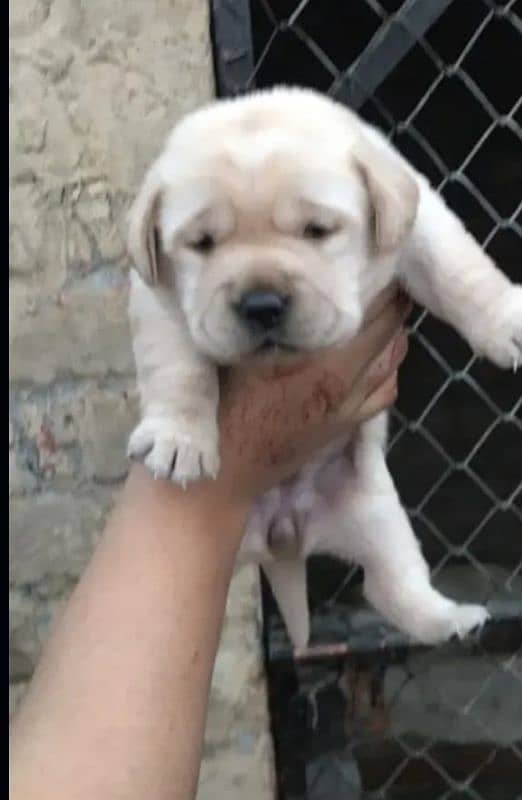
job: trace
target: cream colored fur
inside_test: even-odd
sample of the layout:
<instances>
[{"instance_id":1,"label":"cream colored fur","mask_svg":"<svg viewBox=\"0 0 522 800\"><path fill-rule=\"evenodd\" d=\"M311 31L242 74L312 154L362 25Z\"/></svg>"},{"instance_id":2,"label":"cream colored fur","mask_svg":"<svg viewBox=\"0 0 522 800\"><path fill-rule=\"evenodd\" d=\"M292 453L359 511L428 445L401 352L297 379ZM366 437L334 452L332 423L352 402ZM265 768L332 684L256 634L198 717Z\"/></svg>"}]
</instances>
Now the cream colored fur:
<instances>
[{"instance_id":1,"label":"cream colored fur","mask_svg":"<svg viewBox=\"0 0 522 800\"><path fill-rule=\"evenodd\" d=\"M143 418L130 438L129 454L143 459L154 475L184 484L219 471L217 416L218 399L217 367L251 357L259 343L239 322L233 306L244 291L261 283L293 298L281 345L310 351L354 336L370 301L394 278L399 278L417 302L454 327L476 352L503 368L516 367L522 356L522 290L501 273L425 179L412 169L382 135L348 110L309 90L281 89L215 103L188 116L174 130L162 153L152 166L130 213L129 247L137 270L132 274L130 314ZM298 534L297 560L277 561L267 542L263 513L254 514L239 559L262 563L274 587L295 645L303 646L308 638L305 573L300 565L311 552L329 552L364 566L366 597L391 621L419 641L438 642L454 634L463 635L487 619L484 607L456 604L431 587L428 569L383 459L387 424L384 415L361 428L355 447L357 470L348 477L342 501ZM332 233L319 242L303 236L309 222L325 226ZM205 252L204 237L211 236L216 245Z\"/></svg>"}]
</instances>

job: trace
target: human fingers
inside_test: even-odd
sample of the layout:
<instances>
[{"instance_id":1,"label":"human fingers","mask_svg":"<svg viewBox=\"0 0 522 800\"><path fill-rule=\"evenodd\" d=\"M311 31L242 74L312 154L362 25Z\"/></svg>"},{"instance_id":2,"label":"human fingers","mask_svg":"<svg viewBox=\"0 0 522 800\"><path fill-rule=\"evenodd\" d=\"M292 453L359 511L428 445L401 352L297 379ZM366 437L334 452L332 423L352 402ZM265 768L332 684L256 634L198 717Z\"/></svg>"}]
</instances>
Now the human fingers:
<instances>
[{"instance_id":1,"label":"human fingers","mask_svg":"<svg viewBox=\"0 0 522 800\"><path fill-rule=\"evenodd\" d=\"M383 382L374 390L358 409L355 415L351 420L351 424L360 424L367 421L381 412L386 410L396 402L398 390L398 372L395 371Z\"/></svg>"},{"instance_id":2,"label":"human fingers","mask_svg":"<svg viewBox=\"0 0 522 800\"><path fill-rule=\"evenodd\" d=\"M350 424L354 422L358 423L369 418L394 402L395 396L394 384L396 385L398 368L405 358L408 350L408 339L404 330L400 330L382 352L361 375L358 381L354 384L351 394L340 408L338 414L339 421L345 421Z\"/></svg>"},{"instance_id":3,"label":"human fingers","mask_svg":"<svg viewBox=\"0 0 522 800\"><path fill-rule=\"evenodd\" d=\"M388 303L394 300L402 291L397 281L393 281L376 296L368 308L364 316L365 324L372 321L374 319L381 313Z\"/></svg>"}]
</instances>

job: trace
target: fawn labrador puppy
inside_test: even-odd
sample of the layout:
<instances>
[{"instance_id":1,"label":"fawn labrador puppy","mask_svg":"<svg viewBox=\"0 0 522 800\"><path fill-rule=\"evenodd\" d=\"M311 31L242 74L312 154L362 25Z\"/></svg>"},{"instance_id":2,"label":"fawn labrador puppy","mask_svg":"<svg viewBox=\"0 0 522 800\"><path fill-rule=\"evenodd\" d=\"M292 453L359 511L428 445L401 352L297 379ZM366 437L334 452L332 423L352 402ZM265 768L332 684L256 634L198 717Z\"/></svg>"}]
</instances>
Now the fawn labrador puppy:
<instances>
[{"instance_id":1,"label":"fawn labrador puppy","mask_svg":"<svg viewBox=\"0 0 522 800\"><path fill-rule=\"evenodd\" d=\"M218 367L269 353L278 359L332 345L356 334L369 303L393 280L400 280L415 300L455 328L476 352L504 368L516 368L522 355L522 290L501 273L425 179L413 169L378 131L340 105L310 90L283 88L210 104L179 122L145 179L130 213L129 247L134 263L129 308L143 418L130 438L129 455L142 459L154 475L184 484L218 473ZM254 508L238 560L260 562L273 588L294 645L304 647L309 637L305 560L310 553L328 553L363 566L365 596L387 619L419 642L436 643L456 634L461 637L487 620L487 611L479 605L458 604L431 587L429 570L385 463L386 414L364 424L351 442L337 442L282 488L269 491Z\"/></svg>"}]
</instances>

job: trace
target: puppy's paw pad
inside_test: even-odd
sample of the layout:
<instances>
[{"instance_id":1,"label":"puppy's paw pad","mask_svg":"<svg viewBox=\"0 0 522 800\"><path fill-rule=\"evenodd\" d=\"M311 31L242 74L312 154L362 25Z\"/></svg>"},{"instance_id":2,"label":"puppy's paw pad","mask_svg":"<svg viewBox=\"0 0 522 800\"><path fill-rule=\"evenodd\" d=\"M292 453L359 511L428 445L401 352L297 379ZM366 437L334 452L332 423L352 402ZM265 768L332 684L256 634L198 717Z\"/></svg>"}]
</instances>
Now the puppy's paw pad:
<instances>
[{"instance_id":1,"label":"puppy's paw pad","mask_svg":"<svg viewBox=\"0 0 522 800\"><path fill-rule=\"evenodd\" d=\"M142 461L156 479L170 479L182 485L208 477L215 478L219 470L219 457L217 443L210 435L207 442L200 441L187 429L168 419L160 418L145 418L135 429L130 438L127 452L129 457Z\"/></svg>"}]
</instances>

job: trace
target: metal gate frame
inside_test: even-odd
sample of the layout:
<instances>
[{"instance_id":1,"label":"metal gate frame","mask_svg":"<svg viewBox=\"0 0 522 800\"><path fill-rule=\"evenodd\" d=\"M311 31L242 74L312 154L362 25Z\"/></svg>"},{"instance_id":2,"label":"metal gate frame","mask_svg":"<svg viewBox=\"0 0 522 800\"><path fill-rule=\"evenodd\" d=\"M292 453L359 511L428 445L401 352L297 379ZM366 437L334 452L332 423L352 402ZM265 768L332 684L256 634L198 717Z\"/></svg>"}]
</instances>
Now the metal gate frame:
<instances>
[{"instance_id":1,"label":"metal gate frame","mask_svg":"<svg viewBox=\"0 0 522 800\"><path fill-rule=\"evenodd\" d=\"M493 222L482 243L486 248L498 232L508 228L522 241L522 202L508 217L499 211L465 174L468 165L498 124L508 127L522 141L520 118L521 98L509 113L500 115L482 89L461 66L492 18L507 17L522 36L522 22L515 12L515 0L502 3L482 0L487 13L454 62L446 65L424 36L455 0L405 0L394 13L385 13L379 0L351 0L369 5L383 21L357 58L345 70L340 70L299 23L300 15L312 0L301 0L285 20L276 19L267 0L257 0L272 19L274 31L255 61L250 0L211 0L216 86L220 96L235 96L255 89L256 76L277 34L290 28L332 77L329 94L354 109L360 109L370 97L385 120L391 116L374 94L415 45L421 45L438 70L438 76L410 113L395 127L408 130L418 146L427 154L442 176L437 188L442 191L449 181L459 182ZM344 742L342 758L337 744L329 756L310 745L305 732L312 729L314 738L331 736L328 721L318 721L317 696L335 686L347 705L371 702L373 723L378 726L384 717L383 674L390 666L403 671L404 685L416 677L409 660L412 649L405 639L375 617L355 610L350 624L337 618L331 608L316 620L322 644L301 661L295 659L279 621L267 617L265 643L281 796L289 800L363 797L355 757L349 756L355 745L345 731L334 734ZM508 497L499 497L473 469L472 460L499 424L508 422L522 433L522 396L507 409L496 403L473 374L474 357L467 359L458 371L422 331L427 312L420 312L412 328L415 337L446 377L414 422L396 410L390 451L407 431L421 432L446 466L419 503L407 511L429 529L446 552L434 570L439 572L452 557L464 551L478 574L491 581L491 573L469 553L469 547L498 511L510 509L519 523L522 541L522 478ZM507 675L522 698L522 603L508 592L522 576L522 552L519 560L499 591L488 596L494 617L478 641L448 645L440 650L446 659L483 656L492 666L474 697L457 714L473 715L473 707L499 674ZM448 169L438 153L412 122L445 77L456 75L489 115L490 122L456 169ZM494 418L459 462L445 451L423 424L443 394L458 380L467 385ZM455 468L468 475L489 498L491 506L464 541L455 546L425 512L430 499ZM482 753L465 778L454 777L434 745L412 745L405 737L396 737L403 759L367 798L386 798L408 765L420 759L443 783L437 798L463 797L481 800L488 798L474 788L474 781L500 758L501 748ZM509 745L509 754L519 763L521 776L516 798L522 798L522 729L519 743ZM284 708L280 698L289 698Z\"/></svg>"}]
</instances>

